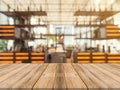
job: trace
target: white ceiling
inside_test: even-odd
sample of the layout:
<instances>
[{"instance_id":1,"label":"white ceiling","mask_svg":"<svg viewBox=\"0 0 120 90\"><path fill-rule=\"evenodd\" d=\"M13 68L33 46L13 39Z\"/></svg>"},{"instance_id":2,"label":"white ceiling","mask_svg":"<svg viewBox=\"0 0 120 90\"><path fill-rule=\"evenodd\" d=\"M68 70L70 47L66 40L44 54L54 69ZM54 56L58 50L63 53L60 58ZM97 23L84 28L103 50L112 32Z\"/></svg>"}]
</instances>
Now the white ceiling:
<instances>
[{"instance_id":1,"label":"white ceiling","mask_svg":"<svg viewBox=\"0 0 120 90\"><path fill-rule=\"evenodd\" d=\"M104 10L105 9L105 5L109 10L111 4L114 4L114 9L117 9L119 5L118 4L117 5L118 1L119 0L0 0L2 3L6 3L4 5L8 4L13 9L17 7L19 7L19 11L20 10L26 11L29 5L31 11L36 11L40 10L40 5L42 8L42 10L47 12L47 17L42 17L47 23L56 24L74 24L76 20L76 17L74 16L74 12L79 9L82 10L89 10L91 8L97 8L95 9L99 8L98 6L100 5L100 8ZM84 21L89 19L89 17L77 17L79 21ZM97 17L93 17L94 20ZM116 4L115 2L117 2Z\"/></svg>"}]
</instances>

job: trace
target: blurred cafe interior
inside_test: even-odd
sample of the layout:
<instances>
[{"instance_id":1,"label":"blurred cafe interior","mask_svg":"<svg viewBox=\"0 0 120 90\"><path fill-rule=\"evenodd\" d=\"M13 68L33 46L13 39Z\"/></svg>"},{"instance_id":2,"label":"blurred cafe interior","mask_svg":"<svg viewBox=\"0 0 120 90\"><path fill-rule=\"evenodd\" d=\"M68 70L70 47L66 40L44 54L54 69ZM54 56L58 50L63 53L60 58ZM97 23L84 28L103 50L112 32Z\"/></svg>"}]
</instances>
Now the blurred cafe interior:
<instances>
[{"instance_id":1,"label":"blurred cafe interior","mask_svg":"<svg viewBox=\"0 0 120 90\"><path fill-rule=\"evenodd\" d=\"M0 0L0 64L23 63L32 63L36 64L47 63L120 63L120 0Z\"/></svg>"}]
</instances>

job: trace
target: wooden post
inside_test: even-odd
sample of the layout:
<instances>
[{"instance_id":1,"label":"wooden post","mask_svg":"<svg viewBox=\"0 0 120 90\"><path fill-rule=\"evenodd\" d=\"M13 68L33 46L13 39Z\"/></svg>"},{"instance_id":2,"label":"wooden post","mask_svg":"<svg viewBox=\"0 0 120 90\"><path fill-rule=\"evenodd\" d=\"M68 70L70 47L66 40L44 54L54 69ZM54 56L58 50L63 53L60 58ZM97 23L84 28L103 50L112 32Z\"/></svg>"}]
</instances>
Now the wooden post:
<instances>
[{"instance_id":1,"label":"wooden post","mask_svg":"<svg viewBox=\"0 0 120 90\"><path fill-rule=\"evenodd\" d=\"M108 53L112 52L111 51L111 47L109 45L108 47Z\"/></svg>"}]
</instances>

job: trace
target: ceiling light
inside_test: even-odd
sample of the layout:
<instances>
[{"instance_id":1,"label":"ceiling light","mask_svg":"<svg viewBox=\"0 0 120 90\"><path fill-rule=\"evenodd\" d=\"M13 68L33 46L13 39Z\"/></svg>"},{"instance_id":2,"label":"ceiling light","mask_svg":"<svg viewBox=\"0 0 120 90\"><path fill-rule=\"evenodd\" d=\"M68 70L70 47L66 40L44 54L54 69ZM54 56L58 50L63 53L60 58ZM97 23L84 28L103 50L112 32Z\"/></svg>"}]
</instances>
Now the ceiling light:
<instances>
[{"instance_id":1,"label":"ceiling light","mask_svg":"<svg viewBox=\"0 0 120 90\"><path fill-rule=\"evenodd\" d=\"M98 5L99 4L101 0L95 0L95 5Z\"/></svg>"},{"instance_id":2,"label":"ceiling light","mask_svg":"<svg viewBox=\"0 0 120 90\"><path fill-rule=\"evenodd\" d=\"M113 4L115 1L116 0L109 0L110 4Z\"/></svg>"}]
</instances>

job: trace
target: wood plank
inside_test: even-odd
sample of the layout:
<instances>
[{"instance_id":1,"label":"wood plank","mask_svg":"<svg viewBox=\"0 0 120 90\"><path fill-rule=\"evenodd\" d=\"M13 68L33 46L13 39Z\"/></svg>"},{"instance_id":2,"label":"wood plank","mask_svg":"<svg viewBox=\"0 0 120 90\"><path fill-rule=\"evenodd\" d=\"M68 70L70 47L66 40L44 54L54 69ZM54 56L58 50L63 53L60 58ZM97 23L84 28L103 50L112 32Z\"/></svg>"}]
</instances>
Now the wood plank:
<instances>
[{"instance_id":1,"label":"wood plank","mask_svg":"<svg viewBox=\"0 0 120 90\"><path fill-rule=\"evenodd\" d=\"M52 90L52 89L54 85L56 75L55 77L56 73L57 68L56 70L57 64L49 64L45 71L36 83L33 89L33 90L37 90L41 88L43 89L47 89Z\"/></svg>"},{"instance_id":2,"label":"wood plank","mask_svg":"<svg viewBox=\"0 0 120 90\"><path fill-rule=\"evenodd\" d=\"M15 64L0 64L0 76L1 74L5 74L8 73L8 71L14 70L15 68L20 67L20 65L15 65ZM4 66L4 68L2 68ZM2 66L2 67L1 66Z\"/></svg>"},{"instance_id":3,"label":"wood plank","mask_svg":"<svg viewBox=\"0 0 120 90\"><path fill-rule=\"evenodd\" d=\"M0 64L13 64L13 61L11 60L2 60L1 62L0 60Z\"/></svg>"},{"instance_id":4,"label":"wood plank","mask_svg":"<svg viewBox=\"0 0 120 90\"><path fill-rule=\"evenodd\" d=\"M112 64L114 63L110 64L109 64L112 68L119 69L120 69L120 64L114 64L116 63Z\"/></svg>"},{"instance_id":5,"label":"wood plank","mask_svg":"<svg viewBox=\"0 0 120 90\"><path fill-rule=\"evenodd\" d=\"M11 53L7 52L9 53L2 53L4 52L0 53L0 55L4 56L8 55L6 56L10 55L9 56L14 54L10 52Z\"/></svg>"},{"instance_id":6,"label":"wood plank","mask_svg":"<svg viewBox=\"0 0 120 90\"><path fill-rule=\"evenodd\" d=\"M118 54L114 53L108 53L108 56L120 56L120 54L116 53Z\"/></svg>"},{"instance_id":7,"label":"wood plank","mask_svg":"<svg viewBox=\"0 0 120 90\"><path fill-rule=\"evenodd\" d=\"M105 32L109 33L110 32L118 32L120 31L115 29L109 30L109 29Z\"/></svg>"},{"instance_id":8,"label":"wood plank","mask_svg":"<svg viewBox=\"0 0 120 90\"><path fill-rule=\"evenodd\" d=\"M74 69L72 65L70 64L63 64L64 68L64 71L66 83L68 90L71 89L69 90L74 89L72 90L77 89L87 90L87 87L86 86L77 73Z\"/></svg>"},{"instance_id":9,"label":"wood plank","mask_svg":"<svg viewBox=\"0 0 120 90\"><path fill-rule=\"evenodd\" d=\"M19 61L16 61L16 64L21 64L23 62Z\"/></svg>"},{"instance_id":10,"label":"wood plank","mask_svg":"<svg viewBox=\"0 0 120 90\"><path fill-rule=\"evenodd\" d=\"M10 33L8 32L13 33L14 33L14 30L0 30L0 33Z\"/></svg>"},{"instance_id":11,"label":"wood plank","mask_svg":"<svg viewBox=\"0 0 120 90\"><path fill-rule=\"evenodd\" d=\"M20 57L16 56L16 60L28 60L28 56Z\"/></svg>"},{"instance_id":12,"label":"wood plank","mask_svg":"<svg viewBox=\"0 0 120 90\"><path fill-rule=\"evenodd\" d=\"M80 61L79 59L78 63L90 63L90 60L82 60Z\"/></svg>"},{"instance_id":13,"label":"wood plank","mask_svg":"<svg viewBox=\"0 0 120 90\"><path fill-rule=\"evenodd\" d=\"M39 56L33 57L32 55L31 59L35 60L36 59L42 60L40 59L44 60L44 57L39 57L41 56L37 57Z\"/></svg>"},{"instance_id":14,"label":"wood plank","mask_svg":"<svg viewBox=\"0 0 120 90\"><path fill-rule=\"evenodd\" d=\"M120 61L120 57L108 57L108 59L114 59L112 60L119 59Z\"/></svg>"},{"instance_id":15,"label":"wood plank","mask_svg":"<svg viewBox=\"0 0 120 90\"><path fill-rule=\"evenodd\" d=\"M84 66L88 69L90 70L88 71L90 71L96 75L102 82L103 80L104 85L105 83L107 87L108 85L110 90L111 89L120 88L120 82L119 84L120 78L120 77L119 77L116 75L112 74L112 73L97 66L97 64L95 65L96 64L91 64L88 66L89 65ZM104 64L103 63L103 65L104 65Z\"/></svg>"},{"instance_id":16,"label":"wood plank","mask_svg":"<svg viewBox=\"0 0 120 90\"><path fill-rule=\"evenodd\" d=\"M43 64L45 62L43 61L38 61L34 60L33 59L32 64Z\"/></svg>"},{"instance_id":17,"label":"wood plank","mask_svg":"<svg viewBox=\"0 0 120 90\"><path fill-rule=\"evenodd\" d=\"M25 56L29 54L26 52L20 52L19 53L15 53L16 55L20 55L23 56L21 55Z\"/></svg>"},{"instance_id":18,"label":"wood plank","mask_svg":"<svg viewBox=\"0 0 120 90\"><path fill-rule=\"evenodd\" d=\"M30 65L26 64L28 65L20 65L20 67L18 68L14 68L14 70L10 71L10 69L8 69L9 73L5 71L7 73L3 75L3 73L1 73L2 75L0 77L0 82L1 82L9 78L21 70L28 67ZM18 64L18 66L19 66L19 65Z\"/></svg>"},{"instance_id":19,"label":"wood plank","mask_svg":"<svg viewBox=\"0 0 120 90\"><path fill-rule=\"evenodd\" d=\"M108 57L119 57L120 55L108 55Z\"/></svg>"},{"instance_id":20,"label":"wood plank","mask_svg":"<svg viewBox=\"0 0 120 90\"><path fill-rule=\"evenodd\" d=\"M77 57L77 59L90 59L90 57Z\"/></svg>"},{"instance_id":21,"label":"wood plank","mask_svg":"<svg viewBox=\"0 0 120 90\"><path fill-rule=\"evenodd\" d=\"M113 64L108 64L113 68L120 69L120 64L115 64L111 63Z\"/></svg>"},{"instance_id":22,"label":"wood plank","mask_svg":"<svg viewBox=\"0 0 120 90\"><path fill-rule=\"evenodd\" d=\"M107 88L109 87L107 86L98 78L92 73L87 69L82 66L82 64L72 64L76 72L77 72L81 79L82 79L89 89L90 90L97 90L101 89L104 90L104 88ZM83 64L86 65L90 65L88 64ZM108 89L106 89L106 90L107 90Z\"/></svg>"},{"instance_id":23,"label":"wood plank","mask_svg":"<svg viewBox=\"0 0 120 90\"><path fill-rule=\"evenodd\" d=\"M105 59L105 56L94 56L91 58L95 59L99 59L97 60L104 59Z\"/></svg>"},{"instance_id":24,"label":"wood plank","mask_svg":"<svg viewBox=\"0 0 120 90\"><path fill-rule=\"evenodd\" d=\"M0 26L0 28L14 28L14 26Z\"/></svg>"},{"instance_id":25,"label":"wood plank","mask_svg":"<svg viewBox=\"0 0 120 90\"><path fill-rule=\"evenodd\" d=\"M112 25L110 26L106 26L107 30L109 28L110 29L114 29L119 27L116 25Z\"/></svg>"},{"instance_id":26,"label":"wood plank","mask_svg":"<svg viewBox=\"0 0 120 90\"><path fill-rule=\"evenodd\" d=\"M36 65L28 65L26 64L25 66L23 64L22 67L24 67L24 68L23 68L17 71L17 73L15 73L14 74L5 80L0 83L0 88L7 88L7 89L12 89L14 85L15 86L15 84L17 84L17 83L20 84L18 82L21 81L22 79L24 79L25 76L28 75L31 72L32 69L34 69L34 67L36 67ZM16 90L18 89L16 88ZM26 68L25 67L26 67ZM23 84L24 84L24 83Z\"/></svg>"},{"instance_id":27,"label":"wood plank","mask_svg":"<svg viewBox=\"0 0 120 90\"><path fill-rule=\"evenodd\" d=\"M108 60L108 63L120 63L120 60Z\"/></svg>"},{"instance_id":28,"label":"wood plank","mask_svg":"<svg viewBox=\"0 0 120 90\"><path fill-rule=\"evenodd\" d=\"M116 65L117 68L112 67L110 64L105 64L103 65L101 64L96 65L101 68L114 74L120 77L120 72L118 72L120 69L120 67L119 67ZM119 64L119 66L120 66L120 65Z\"/></svg>"},{"instance_id":29,"label":"wood plank","mask_svg":"<svg viewBox=\"0 0 120 90\"><path fill-rule=\"evenodd\" d=\"M90 53L79 53L78 51L77 55L90 55Z\"/></svg>"},{"instance_id":30,"label":"wood plank","mask_svg":"<svg viewBox=\"0 0 120 90\"><path fill-rule=\"evenodd\" d=\"M103 55L104 57L105 53L94 53L93 51L92 55L98 55L96 56Z\"/></svg>"},{"instance_id":31,"label":"wood plank","mask_svg":"<svg viewBox=\"0 0 120 90\"><path fill-rule=\"evenodd\" d=\"M0 60L6 60L4 59L9 60L13 60L13 57L9 56L7 57L0 57Z\"/></svg>"},{"instance_id":32,"label":"wood plank","mask_svg":"<svg viewBox=\"0 0 120 90\"><path fill-rule=\"evenodd\" d=\"M32 53L32 55L40 55L44 56L46 54L44 53L40 52L42 53Z\"/></svg>"},{"instance_id":33,"label":"wood plank","mask_svg":"<svg viewBox=\"0 0 120 90\"><path fill-rule=\"evenodd\" d=\"M63 64L59 64L58 63L57 68L55 79L54 86L54 90L59 90L57 89L62 90L66 90L67 86L66 85L65 77Z\"/></svg>"},{"instance_id":34,"label":"wood plank","mask_svg":"<svg viewBox=\"0 0 120 90\"><path fill-rule=\"evenodd\" d=\"M120 32L107 32L107 34L120 34Z\"/></svg>"},{"instance_id":35,"label":"wood plank","mask_svg":"<svg viewBox=\"0 0 120 90\"><path fill-rule=\"evenodd\" d=\"M11 36L14 36L14 34L0 34L0 36L4 37L9 36L7 37Z\"/></svg>"},{"instance_id":36,"label":"wood plank","mask_svg":"<svg viewBox=\"0 0 120 90\"><path fill-rule=\"evenodd\" d=\"M30 89L31 90L34 86L35 84L41 76L45 70L47 68L48 64L44 64L42 65L38 64L34 64L35 68L34 66L34 69L33 69L26 75L22 78L21 79L20 81L19 79L19 83L16 83L11 87L15 89L16 88L27 90ZM27 83L26 84L26 82L27 82Z\"/></svg>"},{"instance_id":37,"label":"wood plank","mask_svg":"<svg viewBox=\"0 0 120 90\"><path fill-rule=\"evenodd\" d=\"M120 68L120 64L45 64L41 65L37 64L11 64L7 65L3 64L4 65L0 65L0 89L3 88L7 88L4 90L42 90L46 89L53 90L81 90L79 89L85 90L83 89L90 90L115 90L120 88L120 71L119 73Z\"/></svg>"},{"instance_id":38,"label":"wood plank","mask_svg":"<svg viewBox=\"0 0 120 90\"><path fill-rule=\"evenodd\" d=\"M12 64L0 64L0 69L6 68L7 67L11 65Z\"/></svg>"},{"instance_id":39,"label":"wood plank","mask_svg":"<svg viewBox=\"0 0 120 90\"><path fill-rule=\"evenodd\" d=\"M111 37L112 36L116 37L120 36L119 32L118 34L107 34L107 37Z\"/></svg>"},{"instance_id":40,"label":"wood plank","mask_svg":"<svg viewBox=\"0 0 120 90\"><path fill-rule=\"evenodd\" d=\"M91 62L96 63L105 63L105 60L94 60Z\"/></svg>"}]
</instances>

